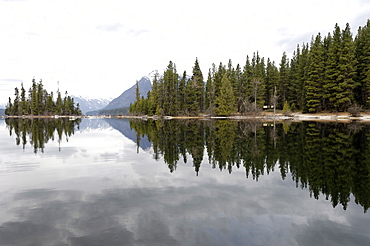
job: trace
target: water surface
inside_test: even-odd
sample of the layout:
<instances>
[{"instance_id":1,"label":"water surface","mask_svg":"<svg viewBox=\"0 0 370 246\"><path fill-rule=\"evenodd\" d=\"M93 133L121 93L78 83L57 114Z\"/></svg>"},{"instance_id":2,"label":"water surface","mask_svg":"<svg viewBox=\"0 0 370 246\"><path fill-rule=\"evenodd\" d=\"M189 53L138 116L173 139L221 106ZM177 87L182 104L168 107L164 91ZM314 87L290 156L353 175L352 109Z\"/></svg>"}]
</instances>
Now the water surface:
<instances>
[{"instance_id":1,"label":"water surface","mask_svg":"<svg viewBox=\"0 0 370 246\"><path fill-rule=\"evenodd\" d=\"M370 245L369 192L370 167L369 160L369 126L362 125L305 123L275 125L259 123L220 121L215 122L171 121L133 121L113 119L84 119L80 122L38 122L10 123L0 119L0 245Z\"/></svg>"}]
</instances>

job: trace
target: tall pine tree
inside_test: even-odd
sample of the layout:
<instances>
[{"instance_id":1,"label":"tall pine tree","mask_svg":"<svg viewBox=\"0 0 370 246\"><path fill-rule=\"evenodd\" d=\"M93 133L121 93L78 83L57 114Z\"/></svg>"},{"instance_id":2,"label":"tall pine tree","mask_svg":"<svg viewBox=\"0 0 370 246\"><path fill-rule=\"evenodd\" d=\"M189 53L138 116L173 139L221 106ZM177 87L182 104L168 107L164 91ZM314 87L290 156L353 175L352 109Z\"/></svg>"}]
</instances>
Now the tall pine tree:
<instances>
[{"instance_id":1,"label":"tall pine tree","mask_svg":"<svg viewBox=\"0 0 370 246\"><path fill-rule=\"evenodd\" d=\"M354 46L348 23L346 27L341 33L340 27L336 24L328 54L327 75L327 80L324 87L325 89L325 95L328 100L328 108L337 111L345 111L352 102L354 98L353 91L355 84L353 79L355 74Z\"/></svg>"},{"instance_id":2,"label":"tall pine tree","mask_svg":"<svg viewBox=\"0 0 370 246\"><path fill-rule=\"evenodd\" d=\"M236 111L235 103L235 99L233 89L230 81L228 78L227 74L225 73L222 78L221 82L220 95L217 96L215 100L216 107L215 110L215 114L221 116L228 116Z\"/></svg>"},{"instance_id":3,"label":"tall pine tree","mask_svg":"<svg viewBox=\"0 0 370 246\"><path fill-rule=\"evenodd\" d=\"M357 62L356 69L356 80L358 83L356 87L356 96L357 102L365 106L368 110L370 107L370 21L369 19L364 27L359 27L357 35L355 41L355 50Z\"/></svg>"},{"instance_id":4,"label":"tall pine tree","mask_svg":"<svg viewBox=\"0 0 370 246\"><path fill-rule=\"evenodd\" d=\"M193 68L193 73L191 78L188 84L187 93L187 110L188 108L190 114L196 114L203 111L204 107L204 84L202 72L199 65L199 64L197 57Z\"/></svg>"},{"instance_id":5,"label":"tall pine tree","mask_svg":"<svg viewBox=\"0 0 370 246\"><path fill-rule=\"evenodd\" d=\"M278 84L279 74L279 72L274 62L272 60L272 63L269 57L267 61L266 72L266 80L265 85L266 83L265 90L265 98L266 104L271 106L272 105L274 104L272 99L273 99L274 92Z\"/></svg>"},{"instance_id":6,"label":"tall pine tree","mask_svg":"<svg viewBox=\"0 0 370 246\"><path fill-rule=\"evenodd\" d=\"M278 91L278 93L281 99L278 105L282 108L284 102L288 99L289 73L289 62L285 51L283 54L280 64L279 71Z\"/></svg>"},{"instance_id":7,"label":"tall pine tree","mask_svg":"<svg viewBox=\"0 0 370 246\"><path fill-rule=\"evenodd\" d=\"M212 114L213 112L215 96L214 80L213 75L214 75L211 71L211 69L209 69L206 86L205 99L205 108L208 113Z\"/></svg>"},{"instance_id":8,"label":"tall pine tree","mask_svg":"<svg viewBox=\"0 0 370 246\"><path fill-rule=\"evenodd\" d=\"M164 73L163 78L163 110L164 115L177 115L178 111L178 99L177 95L178 91L178 75L176 71L176 66L171 60Z\"/></svg>"},{"instance_id":9,"label":"tall pine tree","mask_svg":"<svg viewBox=\"0 0 370 246\"><path fill-rule=\"evenodd\" d=\"M318 112L322 110L323 96L323 86L325 79L324 53L323 42L320 33L311 41L311 47L309 55L308 77L305 85L307 101L306 99L306 108L308 112Z\"/></svg>"}]
</instances>

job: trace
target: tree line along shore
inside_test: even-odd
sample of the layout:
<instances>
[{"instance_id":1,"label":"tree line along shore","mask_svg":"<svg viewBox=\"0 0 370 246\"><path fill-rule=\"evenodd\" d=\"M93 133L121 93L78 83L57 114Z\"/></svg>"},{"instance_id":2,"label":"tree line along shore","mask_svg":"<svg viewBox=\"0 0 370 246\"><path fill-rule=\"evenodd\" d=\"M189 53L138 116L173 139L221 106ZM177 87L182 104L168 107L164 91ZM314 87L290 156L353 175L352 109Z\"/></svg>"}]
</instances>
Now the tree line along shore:
<instances>
[{"instance_id":1,"label":"tree line along shore","mask_svg":"<svg viewBox=\"0 0 370 246\"><path fill-rule=\"evenodd\" d=\"M221 63L217 66L213 63L205 80L197 58L194 64L191 77L185 70L181 76L177 71L176 66L171 60L162 75L156 74L153 80L152 88L147 95L140 95L138 85L136 89L136 100L130 107L130 115L148 115L195 116L199 114L205 114L222 116L254 114L262 111L262 108L279 109L285 112L297 111L305 113L336 112L349 112L357 116L361 111L370 109L370 21L368 20L365 26L359 28L354 38L348 23L343 30L336 24L333 32L323 36L319 33L311 39L309 44L298 45L290 60L284 51L279 65L267 58L262 57L256 51L251 58L247 56L244 66L237 64L235 68L230 58L227 65Z\"/></svg>"}]
</instances>

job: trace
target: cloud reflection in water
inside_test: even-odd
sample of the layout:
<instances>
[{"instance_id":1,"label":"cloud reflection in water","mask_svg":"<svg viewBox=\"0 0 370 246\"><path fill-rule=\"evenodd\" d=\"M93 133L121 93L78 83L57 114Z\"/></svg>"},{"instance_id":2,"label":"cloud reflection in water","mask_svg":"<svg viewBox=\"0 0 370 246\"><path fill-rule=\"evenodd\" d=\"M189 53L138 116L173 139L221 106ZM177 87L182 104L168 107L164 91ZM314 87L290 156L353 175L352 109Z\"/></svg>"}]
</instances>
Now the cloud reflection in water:
<instances>
[{"instance_id":1,"label":"cloud reflection in water","mask_svg":"<svg viewBox=\"0 0 370 246\"><path fill-rule=\"evenodd\" d=\"M368 214L364 214L361 208L351 205L346 212L341 207L333 208L329 201L311 199L307 190L295 188L295 182L288 179L283 181L279 173L275 172L261 176L258 182L246 178L243 170L233 170L232 175L225 171L221 172L205 164L199 177L195 176L191 160L186 164L180 160L176 172L170 174L163 160L155 161L150 153L144 151L137 154L135 143L108 127L77 132L65 146L75 151L63 151L48 154L49 143L44 154L23 153L17 148L12 149L4 156L4 148L0 147L2 168L7 169L11 162L21 164L25 159L37 165L33 170L14 172L7 170L1 174L0 201L0 241L5 245L312 245L312 240L320 240L320 245L366 245L370 238L366 233L370 228ZM0 140L9 144L13 139L5 139L0 129ZM361 221L357 218L368 218Z\"/></svg>"}]
</instances>

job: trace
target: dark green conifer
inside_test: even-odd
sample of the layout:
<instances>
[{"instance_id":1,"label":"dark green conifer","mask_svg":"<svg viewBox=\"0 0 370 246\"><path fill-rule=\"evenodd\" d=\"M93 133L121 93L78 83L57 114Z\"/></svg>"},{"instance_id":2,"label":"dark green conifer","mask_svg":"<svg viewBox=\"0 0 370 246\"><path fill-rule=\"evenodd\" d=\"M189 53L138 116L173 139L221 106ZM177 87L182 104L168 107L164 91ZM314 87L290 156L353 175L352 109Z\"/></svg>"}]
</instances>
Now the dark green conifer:
<instances>
[{"instance_id":1,"label":"dark green conifer","mask_svg":"<svg viewBox=\"0 0 370 246\"><path fill-rule=\"evenodd\" d=\"M63 102L60 91L58 90L57 94L56 105L56 110L55 114L60 115L64 114L63 113Z\"/></svg>"},{"instance_id":2,"label":"dark green conifer","mask_svg":"<svg viewBox=\"0 0 370 246\"><path fill-rule=\"evenodd\" d=\"M221 81L220 95L217 96L215 100L215 104L216 106L215 110L215 114L221 116L228 116L236 111L235 100L233 89L230 81L228 78L226 73L225 73Z\"/></svg>"},{"instance_id":3,"label":"dark green conifer","mask_svg":"<svg viewBox=\"0 0 370 246\"><path fill-rule=\"evenodd\" d=\"M206 86L205 99L205 108L208 113L213 114L213 110L214 106L215 95L214 80L212 74L211 69L209 69Z\"/></svg>"},{"instance_id":4,"label":"dark green conifer","mask_svg":"<svg viewBox=\"0 0 370 246\"><path fill-rule=\"evenodd\" d=\"M357 63L356 68L356 82L358 82L355 92L356 92L356 99L359 104L365 106L368 110L370 107L370 21L369 19L364 27L359 27L357 35L355 41L355 50Z\"/></svg>"},{"instance_id":5,"label":"dark green conifer","mask_svg":"<svg viewBox=\"0 0 370 246\"><path fill-rule=\"evenodd\" d=\"M166 115L177 115L178 111L178 95L177 97L178 89L178 75L176 71L176 65L170 61L168 66L164 73L163 78L163 109L163 113Z\"/></svg>"},{"instance_id":6,"label":"dark green conifer","mask_svg":"<svg viewBox=\"0 0 370 246\"><path fill-rule=\"evenodd\" d=\"M226 69L224 65L220 62L220 63L217 69L215 69L214 78L214 82L215 94L216 98L219 94L220 95L221 82L224 74L226 73Z\"/></svg>"},{"instance_id":7,"label":"dark green conifer","mask_svg":"<svg viewBox=\"0 0 370 246\"><path fill-rule=\"evenodd\" d=\"M180 80L179 79L178 94L178 113L180 114L184 114L186 109L186 94L187 76L186 71L184 71L182 76Z\"/></svg>"},{"instance_id":8,"label":"dark green conifer","mask_svg":"<svg viewBox=\"0 0 370 246\"><path fill-rule=\"evenodd\" d=\"M266 71L264 59L260 57L258 52L256 52L252 60L252 77L250 82L251 92L252 92L251 97L251 101L253 102L254 106L254 111L257 111L257 108L262 108L265 102L264 99L266 72Z\"/></svg>"},{"instance_id":9,"label":"dark green conifer","mask_svg":"<svg viewBox=\"0 0 370 246\"><path fill-rule=\"evenodd\" d=\"M187 95L187 108L191 114L196 114L203 111L204 107L204 82L202 72L199 65L199 64L197 57L193 68L193 74L188 84Z\"/></svg>"},{"instance_id":10,"label":"dark green conifer","mask_svg":"<svg viewBox=\"0 0 370 246\"><path fill-rule=\"evenodd\" d=\"M38 97L37 84L34 78L33 77L32 83L32 87L30 89L30 96L31 110L31 114L33 115L37 115L39 114L38 101Z\"/></svg>"},{"instance_id":11,"label":"dark green conifer","mask_svg":"<svg viewBox=\"0 0 370 246\"><path fill-rule=\"evenodd\" d=\"M29 114L28 109L29 109L27 100L26 99L26 92L24 88L23 83L21 83L21 87L20 100L20 104L19 115L27 115Z\"/></svg>"},{"instance_id":12,"label":"dark green conifer","mask_svg":"<svg viewBox=\"0 0 370 246\"><path fill-rule=\"evenodd\" d=\"M268 58L267 63L266 71L265 94L265 98L266 104L271 106L274 105L273 100L274 91L278 84L279 74L279 72L273 61L271 62L270 58Z\"/></svg>"},{"instance_id":13,"label":"dark green conifer","mask_svg":"<svg viewBox=\"0 0 370 246\"><path fill-rule=\"evenodd\" d=\"M306 111L305 107L306 103L306 97L305 82L307 79L308 74L309 58L309 49L308 44L304 45L303 46L300 55L298 56L297 65L297 81L296 102L297 100L296 108L300 110Z\"/></svg>"},{"instance_id":14,"label":"dark green conifer","mask_svg":"<svg viewBox=\"0 0 370 246\"><path fill-rule=\"evenodd\" d=\"M158 105L159 96L158 93L158 79L159 75L156 73L154 76L150 96L148 96L149 104L149 112L148 114L152 115L156 114L157 109Z\"/></svg>"},{"instance_id":15,"label":"dark green conifer","mask_svg":"<svg viewBox=\"0 0 370 246\"><path fill-rule=\"evenodd\" d=\"M278 104L281 109L283 107L282 102L284 102L287 100L288 96L289 76L289 62L285 51L283 54L280 64L279 73L278 89L278 93L281 98L280 104Z\"/></svg>"},{"instance_id":16,"label":"dark green conifer","mask_svg":"<svg viewBox=\"0 0 370 246\"><path fill-rule=\"evenodd\" d=\"M19 90L16 86L15 91L15 95L14 93L15 98L13 104L13 108L12 112L13 110L12 114L15 115L19 115L20 103Z\"/></svg>"},{"instance_id":17,"label":"dark green conifer","mask_svg":"<svg viewBox=\"0 0 370 246\"><path fill-rule=\"evenodd\" d=\"M306 91L306 107L308 112L317 112L321 111L322 107L323 99L323 85L325 81L325 77L324 54L324 48L320 33L311 41L311 47L309 55L308 77L306 83L305 87Z\"/></svg>"},{"instance_id":18,"label":"dark green conifer","mask_svg":"<svg viewBox=\"0 0 370 246\"><path fill-rule=\"evenodd\" d=\"M345 111L353 101L354 97L353 92L355 85L354 79L355 71L354 47L349 25L348 24L342 33L337 23L333 35L333 39L329 48L328 58L327 75L327 81L324 86L325 90L325 95L328 100L328 108L337 111Z\"/></svg>"},{"instance_id":19,"label":"dark green conifer","mask_svg":"<svg viewBox=\"0 0 370 246\"><path fill-rule=\"evenodd\" d=\"M250 100L250 98L253 93L252 87L249 85L251 85L252 75L253 75L252 66L248 56L247 56L245 65L244 65L240 83L239 87L242 91L237 99L238 100L237 102L238 110L241 114L245 113L249 110L248 107Z\"/></svg>"},{"instance_id":20,"label":"dark green conifer","mask_svg":"<svg viewBox=\"0 0 370 246\"><path fill-rule=\"evenodd\" d=\"M356 72L355 70L356 66L355 52L353 40L352 35L349 24L347 23L345 28L342 33L342 50L341 54L339 67L341 75L338 81L341 89L341 93L338 98L338 105L340 109L346 111L349 106L354 102L354 95L353 91L356 86L354 79Z\"/></svg>"}]
</instances>

